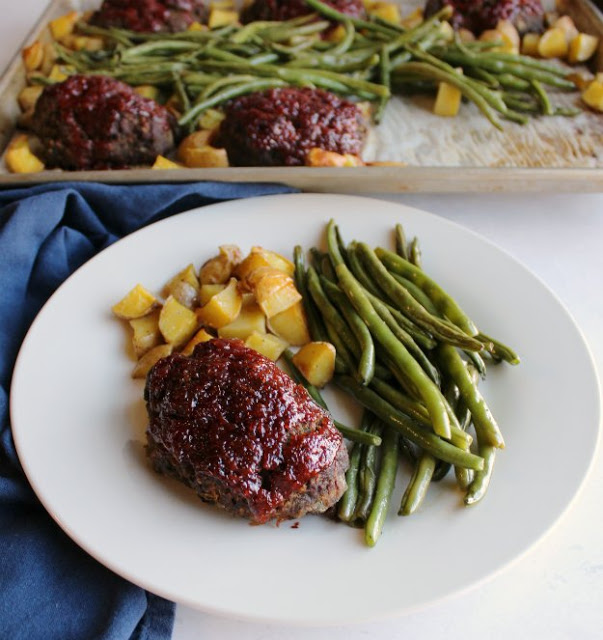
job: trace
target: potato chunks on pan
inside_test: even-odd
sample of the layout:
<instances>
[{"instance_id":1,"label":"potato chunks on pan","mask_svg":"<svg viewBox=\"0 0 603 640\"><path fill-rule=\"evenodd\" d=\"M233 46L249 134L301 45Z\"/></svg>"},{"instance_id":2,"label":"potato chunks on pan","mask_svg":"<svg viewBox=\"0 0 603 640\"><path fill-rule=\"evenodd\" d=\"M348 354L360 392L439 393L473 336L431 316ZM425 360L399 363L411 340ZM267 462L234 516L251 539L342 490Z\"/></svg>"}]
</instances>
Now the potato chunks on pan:
<instances>
[{"instance_id":1,"label":"potato chunks on pan","mask_svg":"<svg viewBox=\"0 0 603 640\"><path fill-rule=\"evenodd\" d=\"M173 346L170 344L162 344L155 347L142 356L138 361L134 368L132 375L133 378L145 378L152 366L162 358L172 354Z\"/></svg>"},{"instance_id":2,"label":"potato chunks on pan","mask_svg":"<svg viewBox=\"0 0 603 640\"><path fill-rule=\"evenodd\" d=\"M245 340L253 333L262 334L266 334L266 319L262 310L254 300L243 305L239 314L233 321L224 326L218 328L218 336L225 338L237 338Z\"/></svg>"},{"instance_id":3,"label":"potato chunks on pan","mask_svg":"<svg viewBox=\"0 0 603 640\"><path fill-rule=\"evenodd\" d=\"M297 353L293 356L293 362L309 383L317 387L324 387L332 378L334 374L336 351L334 346L327 342L316 341L310 342L301 347Z\"/></svg>"},{"instance_id":4,"label":"potato chunks on pan","mask_svg":"<svg viewBox=\"0 0 603 640\"><path fill-rule=\"evenodd\" d=\"M271 317L268 322L268 327L270 331L290 344L294 346L300 346L309 342L311 338L309 332L306 315L304 310L302 301L300 300L293 305L281 312Z\"/></svg>"},{"instance_id":5,"label":"potato chunks on pan","mask_svg":"<svg viewBox=\"0 0 603 640\"><path fill-rule=\"evenodd\" d=\"M162 335L159 326L159 321L160 309L155 309L146 315L139 318L134 318L129 321L133 331L132 339L132 343L136 357L139 358L151 349L158 345L162 342Z\"/></svg>"},{"instance_id":6,"label":"potato chunks on pan","mask_svg":"<svg viewBox=\"0 0 603 640\"><path fill-rule=\"evenodd\" d=\"M284 351L288 346L286 342L274 335L267 333L260 333L254 332L248 336L248 337L245 341L246 346L253 349L268 358L276 362L281 356Z\"/></svg>"},{"instance_id":7,"label":"potato chunks on pan","mask_svg":"<svg viewBox=\"0 0 603 640\"><path fill-rule=\"evenodd\" d=\"M219 329L232 322L240 314L243 299L238 287L238 282L235 278L231 278L228 284L223 290L211 297L207 304L197 309L196 316L201 323L212 328Z\"/></svg>"}]
</instances>

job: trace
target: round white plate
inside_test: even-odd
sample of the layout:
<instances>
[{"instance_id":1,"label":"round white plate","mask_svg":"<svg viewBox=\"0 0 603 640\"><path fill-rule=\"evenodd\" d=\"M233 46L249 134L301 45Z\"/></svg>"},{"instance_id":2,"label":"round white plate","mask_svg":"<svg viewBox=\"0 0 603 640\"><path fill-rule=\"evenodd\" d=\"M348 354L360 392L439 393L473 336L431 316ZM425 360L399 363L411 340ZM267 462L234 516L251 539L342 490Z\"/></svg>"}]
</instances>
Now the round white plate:
<instances>
[{"instance_id":1,"label":"round white plate","mask_svg":"<svg viewBox=\"0 0 603 640\"><path fill-rule=\"evenodd\" d=\"M549 530L567 508L582 483L593 457L599 429L599 397L595 370L581 334L560 302L538 279L505 253L468 230L433 215L392 203L359 197L303 194L267 197L224 203L181 214L130 235L90 260L59 288L36 319L22 347L14 374L11 398L12 425L19 455L28 477L43 504L64 530L95 558L129 580L169 599L214 613L267 621L323 625L363 621L409 611L473 586L518 558ZM146 419L141 382L129 378L133 363L127 354L128 332L109 310L137 282L157 292L170 276L191 262L198 266L215 253L219 244L236 243L245 251L258 244L290 256L295 243L307 249L322 242L325 223L334 216L346 240L359 239L391 247L393 225L402 221L408 234L420 238L425 268L454 295L482 330L515 347L522 357L522 365L492 367L483 390L505 436L507 448L499 454L490 492L479 505L467 509L450 481L433 486L419 514L398 518L395 503L376 548L364 547L360 531L313 515L298 522L254 527L200 502L191 491L150 471L143 450ZM348 405L330 397L335 416L350 419Z\"/></svg>"}]
</instances>

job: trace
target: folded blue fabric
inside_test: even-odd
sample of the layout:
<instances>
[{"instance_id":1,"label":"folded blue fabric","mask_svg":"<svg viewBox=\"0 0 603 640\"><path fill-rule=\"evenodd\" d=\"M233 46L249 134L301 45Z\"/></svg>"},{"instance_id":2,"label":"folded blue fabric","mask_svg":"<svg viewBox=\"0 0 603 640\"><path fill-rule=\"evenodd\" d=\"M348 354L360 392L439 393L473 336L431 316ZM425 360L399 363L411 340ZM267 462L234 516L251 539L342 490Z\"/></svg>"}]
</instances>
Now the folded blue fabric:
<instances>
[{"instance_id":1,"label":"folded blue fabric","mask_svg":"<svg viewBox=\"0 0 603 640\"><path fill-rule=\"evenodd\" d=\"M0 191L0 598L0 638L36 640L163 640L171 637L175 605L125 581L98 563L73 543L52 520L37 500L21 469L12 440L9 421L9 390L14 363L21 343L33 319L45 301L68 276L91 257L118 239L141 227L181 211L225 200L294 191L281 185L220 183L207 182L181 185L161 185L113 186L90 183L66 183Z\"/></svg>"}]
</instances>

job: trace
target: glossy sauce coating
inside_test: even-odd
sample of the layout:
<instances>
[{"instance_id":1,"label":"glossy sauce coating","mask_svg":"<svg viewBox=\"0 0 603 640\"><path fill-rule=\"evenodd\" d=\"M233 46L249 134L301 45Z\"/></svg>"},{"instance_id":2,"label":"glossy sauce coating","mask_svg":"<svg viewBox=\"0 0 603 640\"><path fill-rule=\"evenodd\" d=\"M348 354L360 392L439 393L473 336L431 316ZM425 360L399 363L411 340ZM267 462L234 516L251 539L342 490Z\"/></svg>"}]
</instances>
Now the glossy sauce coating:
<instances>
[{"instance_id":1,"label":"glossy sauce coating","mask_svg":"<svg viewBox=\"0 0 603 640\"><path fill-rule=\"evenodd\" d=\"M180 468L192 469L196 475L209 476L248 503L256 524L274 518L275 510L312 478L332 465L342 444L342 438L328 415L312 401L303 387L296 384L270 360L245 346L241 341L217 339L198 345L191 358L176 354L159 361L149 373L145 394L150 418L149 437L167 451Z\"/></svg>"}]
</instances>

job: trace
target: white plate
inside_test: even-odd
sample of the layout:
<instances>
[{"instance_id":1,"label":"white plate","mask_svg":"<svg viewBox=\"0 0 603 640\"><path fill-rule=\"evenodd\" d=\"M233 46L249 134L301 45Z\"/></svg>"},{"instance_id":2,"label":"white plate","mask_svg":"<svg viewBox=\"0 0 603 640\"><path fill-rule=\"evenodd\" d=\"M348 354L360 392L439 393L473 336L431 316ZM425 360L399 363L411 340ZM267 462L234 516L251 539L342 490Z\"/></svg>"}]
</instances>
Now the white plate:
<instances>
[{"instance_id":1,"label":"white plate","mask_svg":"<svg viewBox=\"0 0 603 640\"><path fill-rule=\"evenodd\" d=\"M14 436L27 476L48 511L72 538L98 560L131 581L167 598L214 613L267 621L321 625L362 621L405 612L474 586L518 558L554 525L576 494L592 461L599 429L599 397L595 370L581 334L560 302L537 278L499 249L466 229L427 213L391 203L357 197L305 194L267 197L215 205L172 217L126 237L85 264L55 293L35 321L21 349L13 379L11 411ZM482 329L514 346L522 356L522 365L493 367L483 390L506 438L507 449L499 455L491 488L483 502L472 508L462 508L460 494L445 482L433 487L420 513L404 519L391 512L377 547L364 547L359 531L314 515L303 519L296 528L289 523L253 527L200 502L189 490L150 471L143 453L145 417L141 383L130 380L132 362L126 355L127 332L109 309L138 281L157 292L169 276L192 261L198 266L224 243L238 243L245 252L255 243L290 255L294 243L308 248L321 242L325 222L334 215L346 239L363 239L374 245L390 243L392 226L398 221L421 240L425 266L462 304ZM343 403L331 406L339 417L349 417Z\"/></svg>"}]
</instances>

